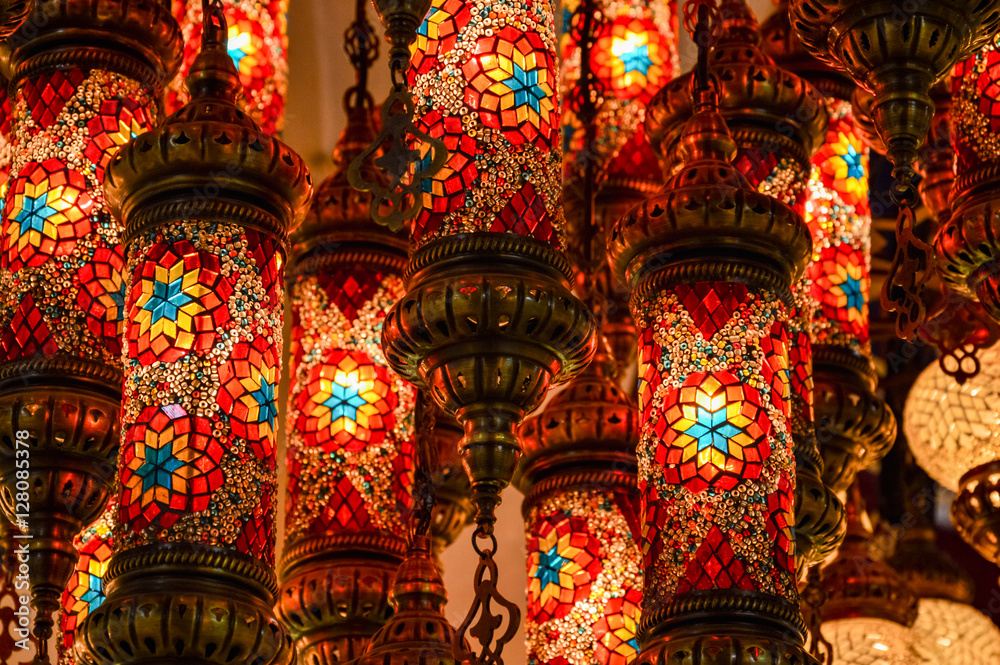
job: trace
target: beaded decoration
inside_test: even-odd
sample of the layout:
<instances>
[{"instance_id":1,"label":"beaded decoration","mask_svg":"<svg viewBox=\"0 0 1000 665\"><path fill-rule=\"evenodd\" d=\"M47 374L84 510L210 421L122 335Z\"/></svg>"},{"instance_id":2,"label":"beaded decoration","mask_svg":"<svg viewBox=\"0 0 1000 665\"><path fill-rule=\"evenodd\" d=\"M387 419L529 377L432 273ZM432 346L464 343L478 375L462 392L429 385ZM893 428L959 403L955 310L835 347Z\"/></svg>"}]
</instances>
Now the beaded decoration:
<instances>
[{"instance_id":1,"label":"beaded decoration","mask_svg":"<svg viewBox=\"0 0 1000 665\"><path fill-rule=\"evenodd\" d=\"M9 179L3 184L4 202L0 251L0 350L5 360L63 353L116 366L121 362L121 325L125 295L122 274L125 264L118 229L105 208L101 182L103 170L120 146L137 133L149 129L156 106L148 90L137 82L112 73L71 69L48 73L22 81L11 105Z\"/></svg>"},{"instance_id":2,"label":"beaded decoration","mask_svg":"<svg viewBox=\"0 0 1000 665\"><path fill-rule=\"evenodd\" d=\"M813 157L813 172L807 186L807 199L804 216L813 237L813 254L805 275L816 307L812 325L813 344L845 346L858 353L868 353L870 348L868 317L868 295L870 283L870 247L871 217L868 198L868 151L855 129L850 103L845 101L831 101L829 111L831 118L826 140Z\"/></svg>"},{"instance_id":3,"label":"beaded decoration","mask_svg":"<svg viewBox=\"0 0 1000 665\"><path fill-rule=\"evenodd\" d=\"M528 567L528 603L525 621L529 665L627 665L639 654L636 636L642 593L642 557L624 513L631 507L622 506L611 490L561 490L549 495L532 507L527 517Z\"/></svg>"},{"instance_id":4,"label":"beaded decoration","mask_svg":"<svg viewBox=\"0 0 1000 665\"><path fill-rule=\"evenodd\" d=\"M290 540L305 535L332 535L346 531L377 530L405 538L406 516L412 505L415 389L387 368L380 345L382 323L387 310L406 292L399 274L358 264L312 276L299 277L291 288L292 316L292 373L288 425L288 487L286 535Z\"/></svg>"},{"instance_id":5,"label":"beaded decoration","mask_svg":"<svg viewBox=\"0 0 1000 665\"><path fill-rule=\"evenodd\" d=\"M753 290L740 283L713 282L682 285L638 300L633 312L639 329L641 437L638 449L646 601L647 608L693 590L751 590L796 602L792 500L795 473L791 437L788 429L790 384L786 306L770 292Z\"/></svg>"},{"instance_id":6,"label":"beaded decoration","mask_svg":"<svg viewBox=\"0 0 1000 665\"><path fill-rule=\"evenodd\" d=\"M416 247L436 238L467 232L511 233L532 237L562 248L560 105L559 101L553 8L551 0L434 0L414 45L408 77L417 110L418 127L432 137L443 139L449 152L446 164L436 175L424 181L422 207L410 230Z\"/></svg>"},{"instance_id":7,"label":"beaded decoration","mask_svg":"<svg viewBox=\"0 0 1000 665\"><path fill-rule=\"evenodd\" d=\"M275 399L281 350L283 293L280 252L271 237L232 224L198 220L187 220L163 225L140 236L128 248L126 291L125 380L122 417L123 445L119 460L119 525L114 536L118 552L153 542L196 542L233 549L274 565L275 459Z\"/></svg>"},{"instance_id":8,"label":"beaded decoration","mask_svg":"<svg viewBox=\"0 0 1000 665\"><path fill-rule=\"evenodd\" d=\"M590 90L579 89L582 94L597 95L596 139L583 154L587 133L575 113L584 100L572 97L581 77L581 48L585 3L580 0L569 0L563 3L563 31L561 39L561 85L566 104L562 114L565 161L569 178L580 178L588 160L595 160L598 174L605 173L611 178L652 180L662 177L659 164L641 129L645 116L645 106L660 88L679 73L678 36L678 18L674 4L663 0L599 0L592 3L594 43L590 53L590 65L594 76Z\"/></svg>"},{"instance_id":9,"label":"beaded decoration","mask_svg":"<svg viewBox=\"0 0 1000 665\"><path fill-rule=\"evenodd\" d=\"M223 4L228 30L227 49L235 64L240 76L246 110L264 133L274 136L279 134L284 125L284 109L288 78L287 61L287 0L224 0ZM167 90L167 109L170 114L181 108L188 100L184 79L200 49L202 29L202 0L184 0L174 4L174 15L181 27L184 44L184 57L180 70Z\"/></svg>"},{"instance_id":10,"label":"beaded decoration","mask_svg":"<svg viewBox=\"0 0 1000 665\"><path fill-rule=\"evenodd\" d=\"M951 83L953 103L951 114L953 144L955 149L956 173L967 173L977 167L1000 161L1000 142L997 137L1000 127L1000 54L993 45L988 45L954 68Z\"/></svg>"}]
</instances>

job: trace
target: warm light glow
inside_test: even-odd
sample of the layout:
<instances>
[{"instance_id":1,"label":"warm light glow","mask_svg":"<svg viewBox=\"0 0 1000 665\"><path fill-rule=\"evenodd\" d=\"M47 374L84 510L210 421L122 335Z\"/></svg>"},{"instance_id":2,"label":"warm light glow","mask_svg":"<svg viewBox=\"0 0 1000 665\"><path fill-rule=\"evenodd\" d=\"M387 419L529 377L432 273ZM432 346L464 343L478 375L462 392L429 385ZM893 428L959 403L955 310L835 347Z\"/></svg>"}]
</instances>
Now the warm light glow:
<instances>
[{"instance_id":1,"label":"warm light glow","mask_svg":"<svg viewBox=\"0 0 1000 665\"><path fill-rule=\"evenodd\" d=\"M834 657L832 665L935 665L919 658L913 648L913 633L908 627L887 620L870 618L854 618L823 622L822 627L822 634L832 644Z\"/></svg>"},{"instance_id":2,"label":"warm light glow","mask_svg":"<svg viewBox=\"0 0 1000 665\"><path fill-rule=\"evenodd\" d=\"M984 614L970 605L942 599L920 599L918 617L912 629L919 645L926 645L924 650L936 655L936 661L942 665L953 663L965 665L993 665L1000 662L1000 629Z\"/></svg>"},{"instance_id":3,"label":"warm light glow","mask_svg":"<svg viewBox=\"0 0 1000 665\"><path fill-rule=\"evenodd\" d=\"M1000 420L1000 345L979 352L981 372L960 385L934 362L921 373L911 389L905 405L903 423L907 439L916 461L936 482L953 491L958 491L961 476L973 468L1000 458L1000 437L996 431Z\"/></svg>"}]
</instances>

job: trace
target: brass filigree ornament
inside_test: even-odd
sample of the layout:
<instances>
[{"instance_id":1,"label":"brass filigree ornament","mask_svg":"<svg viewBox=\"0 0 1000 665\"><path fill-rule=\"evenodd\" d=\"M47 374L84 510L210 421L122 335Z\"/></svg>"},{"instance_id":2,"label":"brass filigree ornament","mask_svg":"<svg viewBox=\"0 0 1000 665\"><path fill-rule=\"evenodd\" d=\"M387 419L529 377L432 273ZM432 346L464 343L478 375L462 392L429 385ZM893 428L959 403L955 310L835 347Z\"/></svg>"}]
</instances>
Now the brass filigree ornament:
<instances>
[{"instance_id":1,"label":"brass filigree ornament","mask_svg":"<svg viewBox=\"0 0 1000 665\"><path fill-rule=\"evenodd\" d=\"M933 121L934 105L929 93L933 85L948 73L953 66L986 43L1000 26L1000 2L967 0L956 3L921 2L903 9L894 1L791 0L792 24L806 48L817 58L847 72L862 87L872 93L871 118L894 166L894 183L889 194L901 209L897 225L897 248L882 294L882 308L897 313L896 332L902 338L911 340L926 314L921 292L930 278L929 268L935 259L932 248L913 234L912 206L917 202L913 166Z\"/></svg>"},{"instance_id":2,"label":"brass filigree ornament","mask_svg":"<svg viewBox=\"0 0 1000 665\"><path fill-rule=\"evenodd\" d=\"M240 91L239 76L225 47L227 31L221 4L205 2L202 49L186 78L191 101L155 129L141 134L123 147L108 167L104 189L111 210L124 228L124 243L134 249L143 237L184 220L211 220L271 239L282 254L288 231L304 216L312 191L308 170L299 156L279 141L263 133L235 103ZM237 545L206 545L209 532L158 533L151 527L152 542L135 541L133 525L123 522L115 538L115 552L105 579L107 599L88 616L79 633L75 656L87 665L135 664L173 662L214 665L242 662L276 665L289 662L293 655L291 638L274 616L277 589L273 565L267 561L273 534L264 532L258 550ZM192 193L214 188L217 195L194 200ZM244 489L230 478L226 486L241 496ZM274 507L265 503L260 511L274 511ZM283 278L279 267L275 280Z\"/></svg>"},{"instance_id":3,"label":"brass filigree ornament","mask_svg":"<svg viewBox=\"0 0 1000 665\"><path fill-rule=\"evenodd\" d=\"M693 114L679 141L684 160L659 193L621 219L609 234L609 252L617 277L629 284L640 343L640 402L639 487L643 496L644 600L638 639L641 650L635 663L694 662L741 664L815 663L803 645L804 629L794 582L793 535L783 532L789 543L783 554L761 545L739 550L748 568L773 572L766 589L749 580L726 582L736 571L715 577L714 566L700 565L700 557L730 546L729 516L767 513L752 497L756 481L738 471L712 493L707 488L719 478L700 460L694 461L697 478L680 468L683 452L673 453L666 430L688 426L683 405L667 407L694 391L718 392L729 371L687 374L689 362L699 366L700 356L685 349L696 340L669 330L679 321L688 322L686 306L696 310L698 302L716 303L715 290L746 289L752 300L725 306L755 311L753 325L782 327L791 284L803 271L811 245L804 221L790 206L755 190L731 162L738 149L717 107L716 90L710 81L707 49L712 31L710 3L689 3L685 14L697 13L695 43L699 45L699 61L693 81ZM784 477L794 475L794 465L788 453L765 437L770 455L778 456L764 473ZM713 357L709 348L704 363L724 368L745 358ZM684 298L680 294L707 284L709 296ZM711 502L716 510L703 512L696 506L702 501ZM750 405L734 398L734 410ZM759 528L742 525L748 535Z\"/></svg>"},{"instance_id":4,"label":"brass filigree ornament","mask_svg":"<svg viewBox=\"0 0 1000 665\"><path fill-rule=\"evenodd\" d=\"M389 64L393 87L381 110L381 130L374 140L352 163L348 171L349 182L357 189L373 193L370 212L373 219L393 231L400 231L406 222L413 219L422 208L421 196L424 183L441 169L448 157L448 151L442 139L432 137L414 124L416 106L406 83L406 71L409 64L410 46L416 38L416 32L431 5L431 0L373 0L390 46ZM365 172L365 163L372 159L384 177L374 178Z\"/></svg>"},{"instance_id":5,"label":"brass filigree ornament","mask_svg":"<svg viewBox=\"0 0 1000 665\"><path fill-rule=\"evenodd\" d=\"M72 539L101 514L113 487L119 442L122 369L110 351L73 349L53 320L41 319L40 328L55 332L44 345L26 346L0 362L0 509L28 535L28 562L31 604L35 612L32 632L40 640L36 663L49 663L47 645L53 633L53 617L78 558ZM64 81L62 91L79 111L80 127L96 113L82 103L114 87L138 106L153 96L179 65L180 30L167 9L157 4L123 4L104 0L12 2L4 6L2 61L10 82L12 115L10 121L19 156L5 188L17 181L24 185L20 170L34 162L56 163L62 174L85 166L54 149L50 155L40 142L69 140L60 108L46 121L31 117L25 99L27 86L47 89L54 77ZM33 293L7 293L19 307L59 290L70 294L68 273L87 261L58 257L65 270L51 268L56 258L21 266L17 284L42 286ZM71 306L52 300L44 306L60 327L71 328L93 312L75 301ZM99 198L99 183L82 176L74 181L88 214L106 220L106 211L89 197ZM71 242L98 244L103 239L90 229L82 232L75 226L69 234ZM36 195L54 200L61 190L39 182ZM13 332L20 324L7 317L4 313L4 328ZM28 122L36 138L28 148ZM7 259L3 273L17 272ZM48 108L49 99L37 101L38 109ZM136 112L156 113L152 105ZM108 82L104 89L94 83L98 80ZM68 215L75 214L70 201Z\"/></svg>"}]
</instances>

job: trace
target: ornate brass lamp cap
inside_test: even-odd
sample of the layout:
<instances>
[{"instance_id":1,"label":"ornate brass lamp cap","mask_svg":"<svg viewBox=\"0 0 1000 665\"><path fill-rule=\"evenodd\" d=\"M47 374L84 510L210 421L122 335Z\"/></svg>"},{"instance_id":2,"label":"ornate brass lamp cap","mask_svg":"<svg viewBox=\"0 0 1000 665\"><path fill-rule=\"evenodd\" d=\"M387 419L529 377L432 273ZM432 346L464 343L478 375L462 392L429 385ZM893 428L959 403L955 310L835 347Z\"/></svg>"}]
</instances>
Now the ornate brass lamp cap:
<instances>
[{"instance_id":1,"label":"ornate brass lamp cap","mask_svg":"<svg viewBox=\"0 0 1000 665\"><path fill-rule=\"evenodd\" d=\"M760 26L761 40L760 48L781 68L796 74L812 84L823 96L838 99L849 99L852 91L856 87L848 76L841 71L813 57L804 47L792 28L790 21L788 2L784 0L778 4L775 10Z\"/></svg>"},{"instance_id":2,"label":"ornate brass lamp cap","mask_svg":"<svg viewBox=\"0 0 1000 665\"><path fill-rule=\"evenodd\" d=\"M155 129L138 136L120 150L106 172L104 189L110 210L124 225L126 243L147 226L178 219L207 218L230 220L282 238L304 214L312 192L311 179L304 161L289 146L266 134L234 103L241 89L237 71L226 50L226 24L220 8L206 12L202 51L194 61L186 80L191 101Z\"/></svg>"},{"instance_id":3,"label":"ornate brass lamp cap","mask_svg":"<svg viewBox=\"0 0 1000 665\"><path fill-rule=\"evenodd\" d=\"M744 0L724 0L719 8L723 16L720 41L708 52L709 71L716 81L720 110L737 145L759 145L770 151L791 155L806 168L811 155L824 139L828 122L825 100L816 88L800 76L778 66L760 47L760 26ZM646 129L650 144L664 161L668 171L676 164L676 145L693 110L691 81L694 73L688 73L667 84L652 100L647 111Z\"/></svg>"},{"instance_id":4,"label":"ornate brass lamp cap","mask_svg":"<svg viewBox=\"0 0 1000 665\"><path fill-rule=\"evenodd\" d=\"M997 0L962 0L915 3L912 10L904 9L894 0L791 0L792 25L808 51L820 60L845 71L858 83L874 95L871 116L886 146L890 159L897 168L908 168L917 158L918 148L924 140L932 120L934 105L928 93L934 83L942 78L953 66L993 38L1000 23Z\"/></svg>"},{"instance_id":5,"label":"ornate brass lamp cap","mask_svg":"<svg viewBox=\"0 0 1000 665\"><path fill-rule=\"evenodd\" d=\"M444 616L443 610L448 598L438 569L432 558L430 540L426 535L416 535L399 570L388 598L395 609L395 614L372 638L365 655L353 661L350 665L400 665L429 662L439 665L457 665L451 646L455 631Z\"/></svg>"},{"instance_id":6,"label":"ornate brass lamp cap","mask_svg":"<svg viewBox=\"0 0 1000 665\"><path fill-rule=\"evenodd\" d=\"M918 610L918 599L903 577L887 563L873 556L871 549L873 530L856 482L849 490L846 505L847 535L835 560L823 569L823 585L828 595L820 610L822 621L856 618L874 618L887 620L910 627L916 619Z\"/></svg>"},{"instance_id":7,"label":"ornate brass lamp cap","mask_svg":"<svg viewBox=\"0 0 1000 665\"><path fill-rule=\"evenodd\" d=\"M715 279L751 281L785 292L803 270L811 248L811 239L805 223L793 209L773 197L756 192L730 162L737 149L723 117L717 109L715 89L708 87L695 92L694 114L685 126L679 142L684 160L683 165L666 183L659 193L633 209L613 226L609 238L609 258L617 277L633 289L633 298L640 282L657 273L668 279L681 278L694 281Z\"/></svg>"},{"instance_id":8,"label":"ornate brass lamp cap","mask_svg":"<svg viewBox=\"0 0 1000 665\"><path fill-rule=\"evenodd\" d=\"M636 407L630 398L613 380L616 364L608 349L606 340L601 336L594 359L584 372L573 379L549 401L543 410L523 423L519 431L524 453L513 483L526 494L540 478L560 469L573 470L576 481L584 482L586 477L609 476L608 480L613 480L614 472L626 473L631 471L634 484L635 449L639 436Z\"/></svg>"},{"instance_id":9,"label":"ornate brass lamp cap","mask_svg":"<svg viewBox=\"0 0 1000 665\"><path fill-rule=\"evenodd\" d=\"M121 2L113 0L37 0L33 3L15 0L9 4L11 11L30 12L30 20L22 21L19 27L0 46L0 58L7 77L13 81L46 70L69 66L113 71L141 81L168 81L179 67L182 56L180 28L170 12L169 3L155 2Z\"/></svg>"},{"instance_id":10,"label":"ornate brass lamp cap","mask_svg":"<svg viewBox=\"0 0 1000 665\"><path fill-rule=\"evenodd\" d=\"M333 150L334 171L315 188L315 195L302 223L292 236L292 263L309 258L306 265L296 266L300 270L308 271L320 267L315 263L325 257L333 258L334 253L342 261L362 260L380 264L389 263L401 273L405 266L408 231L394 232L372 220L370 213L372 194L352 187L348 180L348 167L375 139L376 134L370 108L366 105L346 106L347 124ZM368 160L361 165L368 180L382 178L381 172L374 168L372 160Z\"/></svg>"}]
</instances>

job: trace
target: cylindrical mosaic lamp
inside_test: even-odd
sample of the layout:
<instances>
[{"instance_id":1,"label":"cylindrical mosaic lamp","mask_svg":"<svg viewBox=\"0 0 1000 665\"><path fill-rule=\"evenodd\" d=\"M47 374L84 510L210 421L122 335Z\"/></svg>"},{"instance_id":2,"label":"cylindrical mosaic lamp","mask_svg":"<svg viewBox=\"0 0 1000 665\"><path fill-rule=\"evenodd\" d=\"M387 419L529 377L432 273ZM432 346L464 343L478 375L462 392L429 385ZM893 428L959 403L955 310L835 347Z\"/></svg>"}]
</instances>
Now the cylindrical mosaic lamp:
<instances>
[{"instance_id":1,"label":"cylindrical mosaic lamp","mask_svg":"<svg viewBox=\"0 0 1000 665\"><path fill-rule=\"evenodd\" d=\"M416 390L387 367L379 344L385 312L405 293L401 274L406 262L406 238L374 223L369 216L371 194L354 190L347 181L347 166L373 142L372 107L367 91L352 89L344 99L349 121L334 151L334 172L319 187L307 219L294 236L289 270L292 320L291 378L287 458L288 480L280 615L295 637L298 657L311 665L338 663L361 656L370 638L391 613L387 595L405 550L407 520L412 502Z\"/></svg>"},{"instance_id":2,"label":"cylindrical mosaic lamp","mask_svg":"<svg viewBox=\"0 0 1000 665\"><path fill-rule=\"evenodd\" d=\"M812 157L803 210L813 241L813 255L798 288L808 295L814 309L806 330L813 348L814 411L825 487L840 492L850 485L857 472L879 460L892 444L896 426L891 410L875 392L876 380L871 356L868 327L871 217L868 200L868 149L862 139L849 102L853 85L847 76L810 56L790 26L787 3L782 5L763 26L763 47L782 67L794 71L826 96L828 123L821 135L818 149ZM818 550L820 560L829 549Z\"/></svg>"},{"instance_id":3,"label":"cylindrical mosaic lamp","mask_svg":"<svg viewBox=\"0 0 1000 665\"><path fill-rule=\"evenodd\" d=\"M739 151L733 163L757 191L776 197L802 214L806 205L806 186L811 168L810 156L821 143L828 118L824 101L818 89L801 76L777 64L762 50L760 26L744 0L727 0L720 5L722 32L708 53L709 68L720 87L720 108ZM790 403L790 430L796 446L796 532L800 572L833 550L843 535L843 507L821 478L823 467L815 436L813 383L812 320L816 304L807 282L801 280L791 288L794 298L786 333L777 343L787 350L789 363L778 382L771 387L774 398ZM692 106L691 82L693 74L687 74L670 84L651 102L647 128L668 174L675 171L682 156L677 147Z\"/></svg>"},{"instance_id":4,"label":"cylindrical mosaic lamp","mask_svg":"<svg viewBox=\"0 0 1000 665\"><path fill-rule=\"evenodd\" d=\"M165 658L200 665L246 662L267 665L287 662L292 657L291 639L273 615L277 591L274 569L275 467L275 399L281 353L284 242L289 229L304 213L312 189L304 162L288 147L264 133L235 103L240 90L239 75L226 49L226 23L220 5L206 3L202 50L186 78L192 100L162 125L131 140L109 166L104 188L110 207L125 228L126 284L125 382L114 554L106 577L107 599L82 625L76 653L89 663L162 663Z\"/></svg>"},{"instance_id":5,"label":"cylindrical mosaic lamp","mask_svg":"<svg viewBox=\"0 0 1000 665\"><path fill-rule=\"evenodd\" d=\"M644 557L644 596L637 662L651 663L683 658L738 661L779 651L806 663L814 662L805 650L795 573L793 498L795 475L788 394L788 313L791 303L790 287L804 267L811 244L801 217L789 206L751 186L731 162L738 150L718 109L705 46L711 31L708 6L698 10L699 63L692 81L694 114L678 141L683 161L660 193L622 218L610 234L609 252L618 276L632 288L632 311L639 331L640 441L637 450L642 511L640 541Z\"/></svg>"},{"instance_id":6,"label":"cylindrical mosaic lamp","mask_svg":"<svg viewBox=\"0 0 1000 665\"><path fill-rule=\"evenodd\" d=\"M525 624L529 661L540 664L598 665L627 665L638 653L636 638L642 595L642 555L638 543L638 495L636 487L635 443L638 437L634 404L614 381L616 363L601 347L588 369L568 383L538 414L525 421L520 431L526 449L515 483L526 494L522 509L528 546L527 614Z\"/></svg>"},{"instance_id":7,"label":"cylindrical mosaic lamp","mask_svg":"<svg viewBox=\"0 0 1000 665\"><path fill-rule=\"evenodd\" d=\"M159 4L125 4L101 0L37 1L29 20L7 41L6 63L10 81L9 117L1 130L9 133L9 178L5 184L0 253L0 475L0 504L7 518L30 536L31 602L37 614L33 627L42 640L42 660L63 590L76 565L73 538L104 511L111 489L119 440L119 412L122 388L121 333L124 298L124 262L120 233L106 206L101 184L107 166L122 144L153 125L162 84L176 69L180 44L177 24Z\"/></svg>"},{"instance_id":8,"label":"cylindrical mosaic lamp","mask_svg":"<svg viewBox=\"0 0 1000 665\"><path fill-rule=\"evenodd\" d=\"M567 234L567 252L577 270L577 294L594 294L587 301L622 368L632 366L636 348L635 331L627 307L628 291L614 280L607 265L605 231L623 213L659 188L662 178L659 163L642 130L647 103L658 90L677 75L679 68L676 4L660 0L619 2L604 0L580 0L564 3L563 31L560 40L560 85L564 99L562 114L565 151L563 157L565 171L563 191Z\"/></svg>"},{"instance_id":9,"label":"cylindrical mosaic lamp","mask_svg":"<svg viewBox=\"0 0 1000 665\"><path fill-rule=\"evenodd\" d=\"M476 586L482 591L459 634L463 636L483 603L497 603L511 620L501 636L493 628L477 630L480 646L476 661L498 657L515 632L518 609L490 589L489 578L495 579L493 529L495 508L513 473L522 449L515 430L522 418L538 406L552 384L567 380L586 366L594 347L594 320L570 290L571 272L562 251L560 123L553 5L547 0L493 2L486 12L479 4L463 0L435 0L420 28L408 75L417 109L416 126L432 138L441 138L449 153L443 169L423 183L422 200L410 230L414 253L406 270L407 292L386 317L383 344L390 366L427 389L438 405L464 425L465 435L459 444L477 514L476 548L480 555Z\"/></svg>"},{"instance_id":10,"label":"cylindrical mosaic lamp","mask_svg":"<svg viewBox=\"0 0 1000 665\"><path fill-rule=\"evenodd\" d=\"M76 662L74 647L78 629L89 613L99 608L105 598L103 579L107 571L113 551L113 541L112 534L117 512L117 503L113 498L100 518L82 530L73 541L79 557L74 571L63 593L59 625L60 630L59 655L59 665L72 665Z\"/></svg>"},{"instance_id":11,"label":"cylindrical mosaic lamp","mask_svg":"<svg viewBox=\"0 0 1000 665\"><path fill-rule=\"evenodd\" d=\"M288 77L287 52L287 0L224 0L223 5L227 22L226 49L238 70L244 94L238 103L268 135L276 135L284 128L284 111ZM171 113L182 107L190 98L184 81L199 51L203 20L201 0L176 0L173 4L176 18L181 27L184 42L182 63L178 74L170 84L166 100L167 113Z\"/></svg>"}]
</instances>

